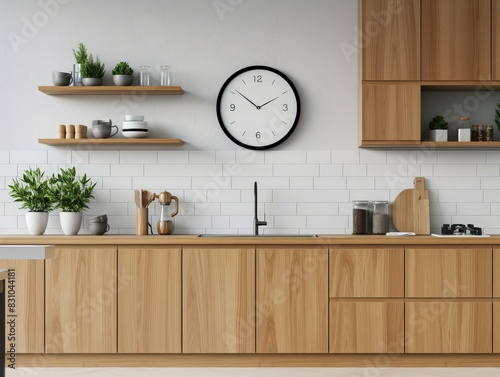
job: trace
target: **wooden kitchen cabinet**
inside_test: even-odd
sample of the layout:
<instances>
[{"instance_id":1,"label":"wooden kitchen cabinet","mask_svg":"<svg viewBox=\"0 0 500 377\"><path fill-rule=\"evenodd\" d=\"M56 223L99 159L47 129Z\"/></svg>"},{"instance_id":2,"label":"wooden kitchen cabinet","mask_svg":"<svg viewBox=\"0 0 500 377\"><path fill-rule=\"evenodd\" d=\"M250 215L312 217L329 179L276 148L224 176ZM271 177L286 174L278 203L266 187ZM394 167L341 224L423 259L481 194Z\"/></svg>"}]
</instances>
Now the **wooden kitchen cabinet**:
<instances>
[{"instance_id":1,"label":"wooden kitchen cabinet","mask_svg":"<svg viewBox=\"0 0 500 377\"><path fill-rule=\"evenodd\" d=\"M484 81L490 79L491 53L491 0L422 0L422 80L471 80Z\"/></svg>"},{"instance_id":2,"label":"wooden kitchen cabinet","mask_svg":"<svg viewBox=\"0 0 500 377\"><path fill-rule=\"evenodd\" d=\"M493 353L500 353L500 249L494 247L493 252Z\"/></svg>"},{"instance_id":3,"label":"wooden kitchen cabinet","mask_svg":"<svg viewBox=\"0 0 500 377\"><path fill-rule=\"evenodd\" d=\"M16 353L44 353L44 283L44 260L0 260L0 269L10 269L14 270L15 275L14 279L15 313L9 313L8 297L9 295L8 280L5 281L6 292L5 297L6 323L13 317L7 317L11 314L15 314L16 327L15 328L15 335ZM8 340L10 326L6 326L6 345L12 343Z\"/></svg>"},{"instance_id":4,"label":"wooden kitchen cabinet","mask_svg":"<svg viewBox=\"0 0 500 377\"><path fill-rule=\"evenodd\" d=\"M492 247L473 247L461 248L440 246L435 248L414 246L406 249L406 269L405 273L406 279L406 297L419 298L431 297L436 298L444 297L483 298L492 298Z\"/></svg>"},{"instance_id":5,"label":"wooden kitchen cabinet","mask_svg":"<svg viewBox=\"0 0 500 377\"><path fill-rule=\"evenodd\" d=\"M421 137L421 95L420 82L392 82L388 83L366 83L362 84L362 97L361 126L359 131L360 139L360 145L364 146L375 145L373 146L407 144L419 144Z\"/></svg>"},{"instance_id":6,"label":"wooden kitchen cabinet","mask_svg":"<svg viewBox=\"0 0 500 377\"><path fill-rule=\"evenodd\" d=\"M182 254L182 353L255 353L255 249L252 245L248 247L218 246L184 246Z\"/></svg>"},{"instance_id":7,"label":"wooden kitchen cabinet","mask_svg":"<svg viewBox=\"0 0 500 377\"><path fill-rule=\"evenodd\" d=\"M147 248L119 246L118 251L118 283L118 353L181 353L181 247L155 247Z\"/></svg>"},{"instance_id":8,"label":"wooden kitchen cabinet","mask_svg":"<svg viewBox=\"0 0 500 377\"><path fill-rule=\"evenodd\" d=\"M500 23L496 21L500 18L500 0L492 0L492 19L495 20L492 24L492 68L492 80L500 80Z\"/></svg>"},{"instance_id":9,"label":"wooden kitchen cabinet","mask_svg":"<svg viewBox=\"0 0 500 377\"><path fill-rule=\"evenodd\" d=\"M329 306L330 314L330 353L404 353L404 251L402 247L361 248L354 246L338 248L330 247L330 302Z\"/></svg>"},{"instance_id":10,"label":"wooden kitchen cabinet","mask_svg":"<svg viewBox=\"0 0 500 377\"><path fill-rule=\"evenodd\" d=\"M328 251L326 247L316 246L290 246L286 247L258 246L257 251L257 286L256 309L257 353L328 353Z\"/></svg>"},{"instance_id":11,"label":"wooden kitchen cabinet","mask_svg":"<svg viewBox=\"0 0 500 377\"><path fill-rule=\"evenodd\" d=\"M118 279L116 271L117 261L117 246L57 246L53 258L46 260L45 309L45 352L50 353L117 353L117 287Z\"/></svg>"},{"instance_id":12,"label":"wooden kitchen cabinet","mask_svg":"<svg viewBox=\"0 0 500 377\"><path fill-rule=\"evenodd\" d=\"M371 0L360 2L361 9L362 47L362 80L420 80L420 0Z\"/></svg>"}]
</instances>

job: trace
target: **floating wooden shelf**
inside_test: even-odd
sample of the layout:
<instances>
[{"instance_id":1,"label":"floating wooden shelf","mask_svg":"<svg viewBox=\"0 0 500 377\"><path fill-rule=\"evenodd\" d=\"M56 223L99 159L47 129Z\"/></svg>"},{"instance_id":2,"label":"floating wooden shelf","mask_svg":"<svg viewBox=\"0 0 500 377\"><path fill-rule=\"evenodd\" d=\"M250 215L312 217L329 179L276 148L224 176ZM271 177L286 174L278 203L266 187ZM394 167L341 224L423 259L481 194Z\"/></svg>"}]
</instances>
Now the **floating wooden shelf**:
<instances>
[{"instance_id":1,"label":"floating wooden shelf","mask_svg":"<svg viewBox=\"0 0 500 377\"><path fill-rule=\"evenodd\" d=\"M90 138L85 139L38 139L39 143L52 146L86 145L102 146L113 145L182 145L183 143L182 139L160 138L143 138L133 139L111 138L102 139Z\"/></svg>"},{"instance_id":2,"label":"floating wooden shelf","mask_svg":"<svg viewBox=\"0 0 500 377\"><path fill-rule=\"evenodd\" d=\"M463 142L453 141L443 142L423 141L421 144L422 147L431 148L442 149L446 148L463 149L481 149L500 148L500 141L486 142Z\"/></svg>"},{"instance_id":3,"label":"floating wooden shelf","mask_svg":"<svg viewBox=\"0 0 500 377\"><path fill-rule=\"evenodd\" d=\"M148 95L182 95L184 92L180 86L39 86L37 90L49 95L110 95L125 94Z\"/></svg>"}]
</instances>

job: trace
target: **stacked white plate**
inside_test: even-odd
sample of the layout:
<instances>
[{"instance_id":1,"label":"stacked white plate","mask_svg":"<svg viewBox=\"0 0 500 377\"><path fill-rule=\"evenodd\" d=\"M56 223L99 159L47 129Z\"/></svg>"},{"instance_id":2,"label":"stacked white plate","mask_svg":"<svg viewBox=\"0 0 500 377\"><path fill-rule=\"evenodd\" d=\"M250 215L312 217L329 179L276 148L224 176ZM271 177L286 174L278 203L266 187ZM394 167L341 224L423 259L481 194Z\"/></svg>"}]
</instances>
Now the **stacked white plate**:
<instances>
[{"instance_id":1,"label":"stacked white plate","mask_svg":"<svg viewBox=\"0 0 500 377\"><path fill-rule=\"evenodd\" d=\"M124 137L131 138L143 138L147 136L149 131L147 122L144 120L144 116L132 115L125 115L125 120L122 125L122 133Z\"/></svg>"}]
</instances>

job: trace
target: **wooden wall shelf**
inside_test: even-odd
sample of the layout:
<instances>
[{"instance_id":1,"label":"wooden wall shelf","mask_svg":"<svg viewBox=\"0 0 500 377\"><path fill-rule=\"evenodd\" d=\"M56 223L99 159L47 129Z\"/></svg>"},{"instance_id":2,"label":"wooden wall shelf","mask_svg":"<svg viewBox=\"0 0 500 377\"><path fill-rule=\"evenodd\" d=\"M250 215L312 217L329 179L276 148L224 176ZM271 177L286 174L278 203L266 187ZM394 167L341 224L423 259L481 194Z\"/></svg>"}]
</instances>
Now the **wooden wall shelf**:
<instances>
[{"instance_id":1,"label":"wooden wall shelf","mask_svg":"<svg viewBox=\"0 0 500 377\"><path fill-rule=\"evenodd\" d=\"M39 143L52 146L63 146L86 145L102 146L119 145L125 146L130 145L182 145L183 143L182 139L163 138L148 138L134 139L112 138L101 139L91 138L85 139L38 139Z\"/></svg>"},{"instance_id":2,"label":"wooden wall shelf","mask_svg":"<svg viewBox=\"0 0 500 377\"><path fill-rule=\"evenodd\" d=\"M404 143L400 142L380 141L365 141L358 147L365 148L380 148L403 149L409 148L418 149L418 148L435 149L491 149L500 148L500 141L486 142L460 142L456 141L440 142L427 141L417 142L410 142Z\"/></svg>"},{"instance_id":3,"label":"wooden wall shelf","mask_svg":"<svg viewBox=\"0 0 500 377\"><path fill-rule=\"evenodd\" d=\"M150 95L182 95L184 92L180 86L39 86L37 90L49 95L108 95L127 94Z\"/></svg>"}]
</instances>

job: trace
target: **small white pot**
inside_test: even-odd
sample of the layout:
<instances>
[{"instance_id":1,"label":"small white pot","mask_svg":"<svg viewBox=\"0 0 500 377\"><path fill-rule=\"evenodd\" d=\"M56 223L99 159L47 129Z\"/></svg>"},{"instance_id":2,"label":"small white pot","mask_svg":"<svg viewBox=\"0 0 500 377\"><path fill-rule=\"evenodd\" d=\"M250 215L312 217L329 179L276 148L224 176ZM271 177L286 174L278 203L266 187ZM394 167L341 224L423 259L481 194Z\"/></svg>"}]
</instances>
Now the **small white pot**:
<instances>
[{"instance_id":1,"label":"small white pot","mask_svg":"<svg viewBox=\"0 0 500 377\"><path fill-rule=\"evenodd\" d=\"M435 130L430 130L429 134L432 141L439 142L444 142L448 141L448 130L444 129L437 129Z\"/></svg>"},{"instance_id":2,"label":"small white pot","mask_svg":"<svg viewBox=\"0 0 500 377\"><path fill-rule=\"evenodd\" d=\"M79 231L81 227L82 223L83 214L80 212L60 212L60 222L62 230L65 235L76 235Z\"/></svg>"},{"instance_id":3,"label":"small white pot","mask_svg":"<svg viewBox=\"0 0 500 377\"><path fill-rule=\"evenodd\" d=\"M30 235L43 235L46 229L48 222L49 216L49 212L30 212L32 211L26 213L26 222L28 231Z\"/></svg>"}]
</instances>

